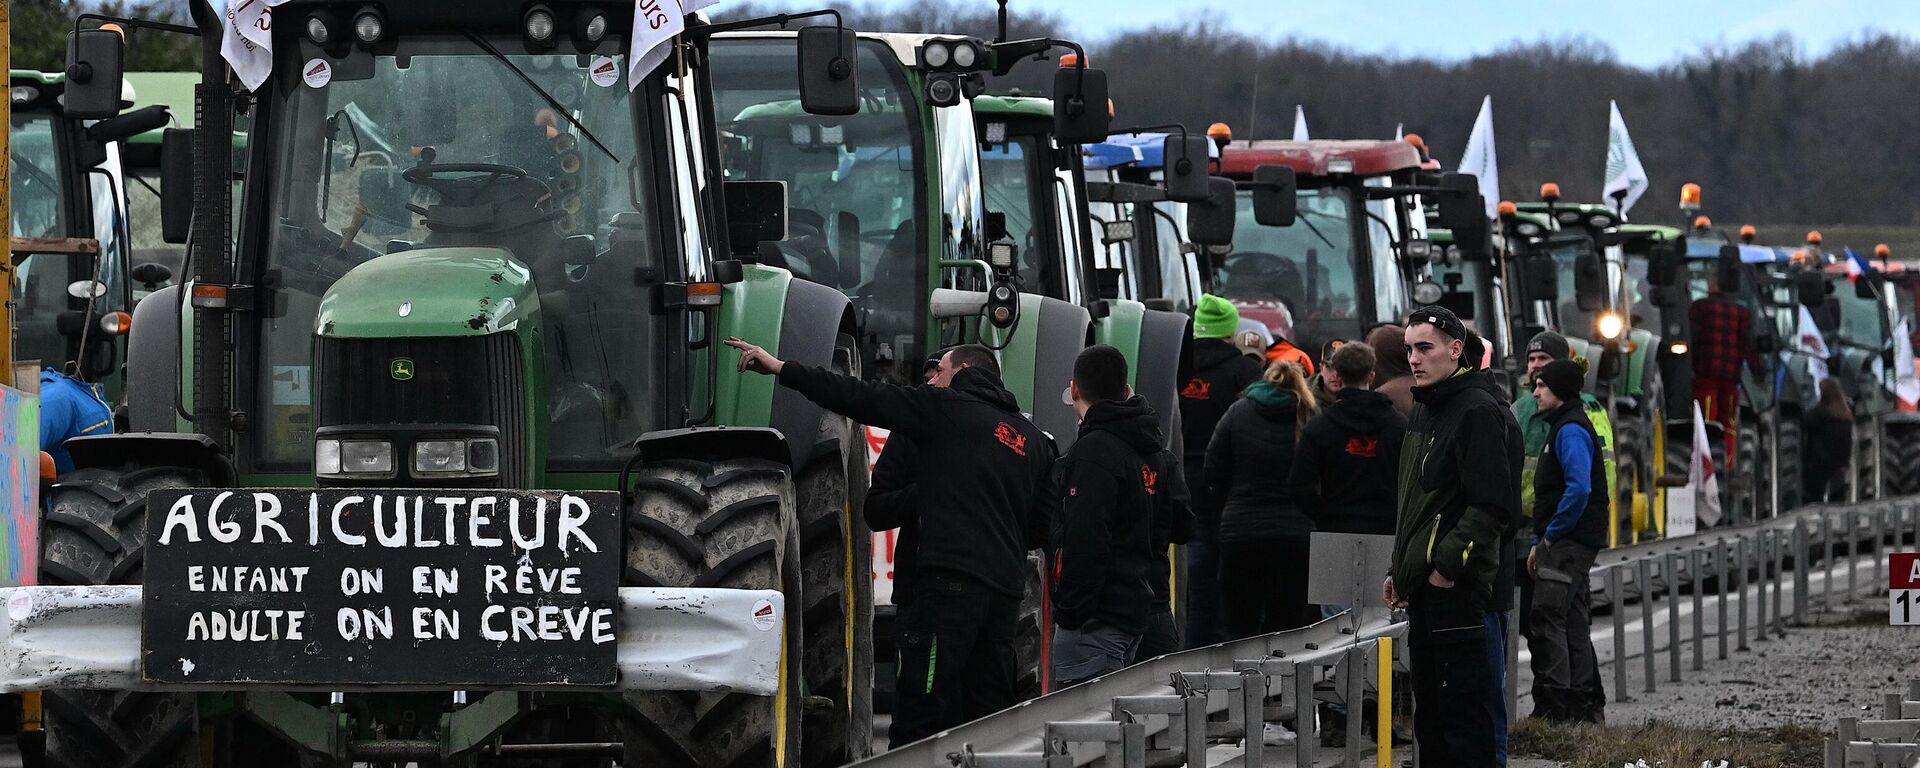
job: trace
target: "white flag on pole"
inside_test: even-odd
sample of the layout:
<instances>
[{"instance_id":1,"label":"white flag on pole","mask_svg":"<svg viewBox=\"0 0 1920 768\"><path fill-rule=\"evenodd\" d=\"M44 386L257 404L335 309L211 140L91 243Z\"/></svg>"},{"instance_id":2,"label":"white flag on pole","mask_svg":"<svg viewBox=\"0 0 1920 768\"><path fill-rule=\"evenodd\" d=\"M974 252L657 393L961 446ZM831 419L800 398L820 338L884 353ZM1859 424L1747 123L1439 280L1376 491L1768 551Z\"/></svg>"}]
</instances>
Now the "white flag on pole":
<instances>
[{"instance_id":1,"label":"white flag on pole","mask_svg":"<svg viewBox=\"0 0 1920 768\"><path fill-rule=\"evenodd\" d=\"M1607 200L1618 200L1618 209L1623 216L1640 198L1649 186L1648 177L1634 146L1616 102L1610 102L1609 133L1606 159L1603 195Z\"/></svg>"},{"instance_id":2,"label":"white flag on pole","mask_svg":"<svg viewBox=\"0 0 1920 768\"><path fill-rule=\"evenodd\" d=\"M1812 385L1816 392L1821 381L1829 376L1827 361L1831 353L1825 341L1824 336L1807 307L1802 304L1799 308L1799 314L1796 345L1799 351L1806 354L1808 358L1807 366Z\"/></svg>"},{"instance_id":3,"label":"white flag on pole","mask_svg":"<svg viewBox=\"0 0 1920 768\"><path fill-rule=\"evenodd\" d=\"M1721 517L1717 472L1712 456L1705 418L1698 401L1693 403L1694 415L1693 459L1689 473L1689 490L1697 496L1691 519L1671 520L1666 534L1669 538L1693 533L1697 527L1702 525L1712 527ZM1676 530L1675 522L1679 522L1685 530Z\"/></svg>"},{"instance_id":4,"label":"white flag on pole","mask_svg":"<svg viewBox=\"0 0 1920 768\"><path fill-rule=\"evenodd\" d=\"M1301 105L1297 105L1292 137L1296 141L1306 141L1310 139L1307 123L1304 114L1304 107Z\"/></svg>"},{"instance_id":5,"label":"white flag on pole","mask_svg":"<svg viewBox=\"0 0 1920 768\"><path fill-rule=\"evenodd\" d=\"M1459 168L1459 172L1477 175L1489 220L1496 219L1500 199L1491 99L1490 95L1484 98L1482 106L1477 117Z\"/></svg>"},{"instance_id":6,"label":"white flag on pole","mask_svg":"<svg viewBox=\"0 0 1920 768\"><path fill-rule=\"evenodd\" d=\"M1397 123L1396 126L1395 141L1404 140L1404 123Z\"/></svg>"},{"instance_id":7,"label":"white flag on pole","mask_svg":"<svg viewBox=\"0 0 1920 768\"><path fill-rule=\"evenodd\" d=\"M645 77L666 60L671 50L671 41L685 30L685 16L714 4L720 0L636 0L634 20L630 40L628 83L630 90L638 87Z\"/></svg>"},{"instance_id":8,"label":"white flag on pole","mask_svg":"<svg viewBox=\"0 0 1920 768\"><path fill-rule=\"evenodd\" d=\"M1894 334L1896 377L1896 395L1903 408L1909 410L1920 408L1920 372L1916 371L1915 353L1911 341L1910 319L1902 319L1896 327Z\"/></svg>"},{"instance_id":9,"label":"white flag on pole","mask_svg":"<svg viewBox=\"0 0 1920 768\"><path fill-rule=\"evenodd\" d=\"M273 20L270 9L288 0L207 0L208 6L225 22L221 47L222 56L231 66L235 74L248 90L257 90L266 80L272 71L272 30Z\"/></svg>"}]
</instances>

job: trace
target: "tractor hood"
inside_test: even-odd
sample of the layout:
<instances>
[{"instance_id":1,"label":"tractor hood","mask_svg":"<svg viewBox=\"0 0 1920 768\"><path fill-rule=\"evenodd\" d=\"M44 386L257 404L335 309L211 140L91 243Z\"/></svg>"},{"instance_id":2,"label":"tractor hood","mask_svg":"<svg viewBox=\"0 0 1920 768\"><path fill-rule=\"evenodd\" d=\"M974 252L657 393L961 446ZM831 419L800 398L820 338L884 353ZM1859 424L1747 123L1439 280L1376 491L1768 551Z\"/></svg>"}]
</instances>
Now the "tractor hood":
<instances>
[{"instance_id":1,"label":"tractor hood","mask_svg":"<svg viewBox=\"0 0 1920 768\"><path fill-rule=\"evenodd\" d=\"M319 336L357 338L478 336L516 329L524 321L532 321L539 308L531 273L505 249L482 247L425 247L381 256L355 267L329 289L320 304L315 327Z\"/></svg>"}]
</instances>

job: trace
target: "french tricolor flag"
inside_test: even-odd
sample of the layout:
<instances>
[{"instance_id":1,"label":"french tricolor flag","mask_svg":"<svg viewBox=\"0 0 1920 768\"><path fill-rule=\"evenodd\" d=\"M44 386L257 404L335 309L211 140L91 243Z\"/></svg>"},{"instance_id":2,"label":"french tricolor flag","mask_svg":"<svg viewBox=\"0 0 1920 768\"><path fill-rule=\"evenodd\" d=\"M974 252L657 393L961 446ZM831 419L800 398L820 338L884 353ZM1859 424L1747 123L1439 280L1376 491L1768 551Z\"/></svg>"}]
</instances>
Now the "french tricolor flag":
<instances>
[{"instance_id":1,"label":"french tricolor flag","mask_svg":"<svg viewBox=\"0 0 1920 768\"><path fill-rule=\"evenodd\" d=\"M1862 256L1849 247L1844 247L1847 276L1849 281L1857 281L1859 277L1870 271L1870 265L1866 258Z\"/></svg>"}]
</instances>

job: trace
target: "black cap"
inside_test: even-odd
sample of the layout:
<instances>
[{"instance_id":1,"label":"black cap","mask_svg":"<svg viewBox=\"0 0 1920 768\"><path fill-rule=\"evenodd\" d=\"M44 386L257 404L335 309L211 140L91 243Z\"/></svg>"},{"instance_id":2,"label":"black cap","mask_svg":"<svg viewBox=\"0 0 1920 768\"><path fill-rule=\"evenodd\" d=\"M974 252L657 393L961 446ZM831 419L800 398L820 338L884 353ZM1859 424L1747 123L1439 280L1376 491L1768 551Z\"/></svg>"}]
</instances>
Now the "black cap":
<instances>
[{"instance_id":1,"label":"black cap","mask_svg":"<svg viewBox=\"0 0 1920 768\"><path fill-rule=\"evenodd\" d=\"M1526 347L1526 353L1530 355L1535 352L1542 352L1555 360L1571 360L1571 345L1563 335L1550 331L1544 331L1535 335L1528 343Z\"/></svg>"},{"instance_id":2,"label":"black cap","mask_svg":"<svg viewBox=\"0 0 1920 768\"><path fill-rule=\"evenodd\" d=\"M1465 325L1452 311L1440 306L1430 306L1419 309L1410 314L1406 324L1408 328L1422 324L1431 324L1450 338L1458 340L1467 340L1472 336Z\"/></svg>"},{"instance_id":3,"label":"black cap","mask_svg":"<svg viewBox=\"0 0 1920 768\"><path fill-rule=\"evenodd\" d=\"M1573 402L1578 399L1584 382L1584 373L1578 364L1568 360L1554 360L1542 368L1537 375L1538 381L1545 384L1555 397L1565 403Z\"/></svg>"}]
</instances>

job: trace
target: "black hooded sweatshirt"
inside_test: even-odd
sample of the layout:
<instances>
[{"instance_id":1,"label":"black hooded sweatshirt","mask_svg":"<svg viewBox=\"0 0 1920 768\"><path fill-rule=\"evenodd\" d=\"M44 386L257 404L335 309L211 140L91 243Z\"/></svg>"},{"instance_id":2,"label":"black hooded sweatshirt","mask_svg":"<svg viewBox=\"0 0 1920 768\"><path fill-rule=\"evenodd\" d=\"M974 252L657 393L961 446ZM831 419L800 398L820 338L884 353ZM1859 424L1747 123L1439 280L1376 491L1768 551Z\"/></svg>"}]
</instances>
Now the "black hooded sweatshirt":
<instances>
[{"instance_id":1,"label":"black hooded sweatshirt","mask_svg":"<svg viewBox=\"0 0 1920 768\"><path fill-rule=\"evenodd\" d=\"M1201 478L1205 477L1205 456L1209 442L1220 420L1248 386L1261 378L1262 364L1225 339L1194 339L1193 346L1193 376L1182 385L1179 404L1182 424L1184 475L1192 481L1193 506L1201 531L1217 531L1220 505L1224 501L1206 493Z\"/></svg>"},{"instance_id":2,"label":"black hooded sweatshirt","mask_svg":"<svg viewBox=\"0 0 1920 768\"><path fill-rule=\"evenodd\" d=\"M1059 463L1060 508L1051 525L1053 622L1063 628L1080 629L1093 619L1131 634L1145 633L1154 591L1155 560L1164 561L1166 553L1153 551L1161 527L1184 507L1175 458L1164 447L1155 412L1142 396L1134 396L1124 401L1094 402L1081 421L1079 438Z\"/></svg>"},{"instance_id":3,"label":"black hooded sweatshirt","mask_svg":"<svg viewBox=\"0 0 1920 768\"><path fill-rule=\"evenodd\" d=\"M825 408L868 425L889 429L913 442L918 455L913 461L913 500L917 508L918 540L913 552L919 572L936 569L971 577L1000 595L1019 598L1025 588L1025 552L1041 538L1057 500L1050 482L1056 454L1050 438L1021 414L1014 396L996 376L974 367L955 373L948 387L905 387L853 378L787 360L778 381Z\"/></svg>"},{"instance_id":4,"label":"black hooded sweatshirt","mask_svg":"<svg viewBox=\"0 0 1920 768\"><path fill-rule=\"evenodd\" d=\"M1371 390L1349 386L1339 390L1334 403L1312 418L1305 427L1293 462L1291 479L1295 496L1313 519L1317 531L1340 533L1392 535L1395 531L1399 461L1407 423L1388 396Z\"/></svg>"},{"instance_id":5,"label":"black hooded sweatshirt","mask_svg":"<svg viewBox=\"0 0 1920 768\"><path fill-rule=\"evenodd\" d=\"M1213 435L1207 452L1206 481L1211 493L1223 502L1219 523L1219 541L1225 543L1287 541L1307 542L1314 527L1287 482L1296 451L1296 424L1298 400L1289 392L1262 381L1249 388L1245 397L1230 408Z\"/></svg>"}]
</instances>

